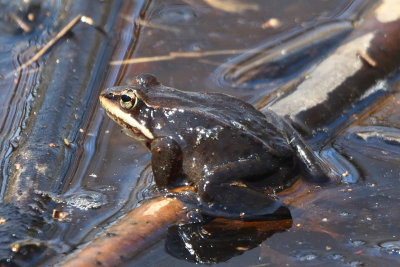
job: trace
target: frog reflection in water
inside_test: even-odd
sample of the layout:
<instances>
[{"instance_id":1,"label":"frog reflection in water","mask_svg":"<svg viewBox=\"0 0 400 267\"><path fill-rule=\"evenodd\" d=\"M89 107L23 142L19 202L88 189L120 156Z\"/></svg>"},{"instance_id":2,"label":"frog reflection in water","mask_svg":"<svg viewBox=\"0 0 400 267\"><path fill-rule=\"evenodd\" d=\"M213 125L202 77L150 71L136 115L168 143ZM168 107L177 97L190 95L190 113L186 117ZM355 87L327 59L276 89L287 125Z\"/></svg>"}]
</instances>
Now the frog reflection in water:
<instances>
[{"instance_id":1,"label":"frog reflection in water","mask_svg":"<svg viewBox=\"0 0 400 267\"><path fill-rule=\"evenodd\" d=\"M273 196L267 193L291 184L298 170L306 177L314 181L326 181L328 170L315 156L298 134L288 123L271 111L265 114L261 113L251 105L236 98L223 94L186 92L164 86L151 74L143 74L136 77L136 85L114 87L104 90L100 96L100 103L110 117L128 131L130 135L141 141L150 149L152 156L151 162L156 186L163 188L170 188L185 184L193 185L196 189L199 203L208 214L221 217L252 217L275 212L280 205Z\"/></svg>"}]
</instances>

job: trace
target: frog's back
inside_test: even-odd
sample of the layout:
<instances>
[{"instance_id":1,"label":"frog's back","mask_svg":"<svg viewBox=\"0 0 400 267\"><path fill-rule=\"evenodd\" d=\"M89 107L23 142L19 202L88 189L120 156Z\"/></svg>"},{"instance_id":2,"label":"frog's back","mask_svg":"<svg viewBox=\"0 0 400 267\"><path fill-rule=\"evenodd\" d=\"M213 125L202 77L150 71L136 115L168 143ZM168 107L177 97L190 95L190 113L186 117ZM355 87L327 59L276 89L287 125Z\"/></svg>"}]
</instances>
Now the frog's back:
<instances>
[{"instance_id":1,"label":"frog's back","mask_svg":"<svg viewBox=\"0 0 400 267\"><path fill-rule=\"evenodd\" d=\"M225 126L233 129L237 132L243 132L247 137L252 136L257 142L261 142L270 153L275 155L284 157L291 154L291 149L282 131L279 126L279 121L276 120L276 115L272 114L263 114L248 103L228 95L219 93L207 93L185 92L172 88L160 85L156 90L151 90L147 91L148 103L153 106L162 106L166 109L174 110L179 107L186 112L193 113L193 117L198 113L202 117L206 116L210 122L215 121L216 125L224 124Z\"/></svg>"},{"instance_id":2,"label":"frog's back","mask_svg":"<svg viewBox=\"0 0 400 267\"><path fill-rule=\"evenodd\" d=\"M292 154L291 149L286 139L285 133L281 129L280 122L277 118L277 115L272 112L265 114L262 113L256 109L250 104L231 96L217 93L208 93L210 94L205 94L209 101L208 102L209 113L214 115L216 119L223 121L232 128L244 132L248 135L254 136L254 138L262 142L268 151L273 154L279 156L288 156Z\"/></svg>"}]
</instances>

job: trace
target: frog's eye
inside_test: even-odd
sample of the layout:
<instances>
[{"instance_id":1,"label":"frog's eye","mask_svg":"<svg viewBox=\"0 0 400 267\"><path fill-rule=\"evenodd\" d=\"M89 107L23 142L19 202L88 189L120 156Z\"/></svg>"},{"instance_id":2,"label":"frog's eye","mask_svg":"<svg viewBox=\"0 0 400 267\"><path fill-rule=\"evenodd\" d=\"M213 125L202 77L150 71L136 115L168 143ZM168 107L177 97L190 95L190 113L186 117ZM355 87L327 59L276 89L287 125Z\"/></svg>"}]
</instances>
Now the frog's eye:
<instances>
[{"instance_id":1,"label":"frog's eye","mask_svg":"<svg viewBox=\"0 0 400 267\"><path fill-rule=\"evenodd\" d=\"M128 89L121 92L120 105L123 108L127 110L129 110L133 108L137 105L138 101L138 99L132 90Z\"/></svg>"}]
</instances>

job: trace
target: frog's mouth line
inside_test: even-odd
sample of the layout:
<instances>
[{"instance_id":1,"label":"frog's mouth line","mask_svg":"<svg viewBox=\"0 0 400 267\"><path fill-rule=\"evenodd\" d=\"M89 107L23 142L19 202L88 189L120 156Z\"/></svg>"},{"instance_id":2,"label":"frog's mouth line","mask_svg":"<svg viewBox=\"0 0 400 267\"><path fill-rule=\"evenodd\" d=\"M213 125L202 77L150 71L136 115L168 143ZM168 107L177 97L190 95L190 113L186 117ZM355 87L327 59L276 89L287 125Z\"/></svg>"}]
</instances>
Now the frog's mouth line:
<instances>
[{"instance_id":1,"label":"frog's mouth line","mask_svg":"<svg viewBox=\"0 0 400 267\"><path fill-rule=\"evenodd\" d=\"M114 103L108 103L111 102L106 100L108 99L100 98L100 100L101 104L106 111L109 116L110 117L116 122L122 126L131 130L136 134L141 134L145 136L147 138L151 140L154 139L154 135L143 125L141 124L134 118L128 113L123 111L119 106L116 107Z\"/></svg>"}]
</instances>

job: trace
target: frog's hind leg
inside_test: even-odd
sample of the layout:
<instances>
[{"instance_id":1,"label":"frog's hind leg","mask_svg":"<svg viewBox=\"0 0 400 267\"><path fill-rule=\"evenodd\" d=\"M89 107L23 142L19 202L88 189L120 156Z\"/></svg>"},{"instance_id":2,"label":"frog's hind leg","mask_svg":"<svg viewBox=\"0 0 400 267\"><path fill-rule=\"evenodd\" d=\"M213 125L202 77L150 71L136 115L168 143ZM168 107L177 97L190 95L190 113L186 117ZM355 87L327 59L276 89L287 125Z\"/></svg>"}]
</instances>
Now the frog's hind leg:
<instances>
[{"instance_id":1,"label":"frog's hind leg","mask_svg":"<svg viewBox=\"0 0 400 267\"><path fill-rule=\"evenodd\" d=\"M273 121L275 125L279 127L281 132L286 135L285 137L290 146L292 147L295 152L298 159L298 164L300 168L306 179L309 179L315 182L327 182L334 178L336 179L334 172L329 168L327 164L320 159L312 150L295 129L284 119L280 117L271 111L269 115L269 119Z\"/></svg>"},{"instance_id":2,"label":"frog's hind leg","mask_svg":"<svg viewBox=\"0 0 400 267\"><path fill-rule=\"evenodd\" d=\"M243 172L241 166L237 167L237 162L231 164L229 163L212 170L196 184L197 190L201 201L200 208L205 213L212 216L236 219L261 219L268 215L274 214L282 205L275 196L269 194L264 190L251 185L252 181L262 178L270 174L257 168L257 164L263 164L265 167L265 161L247 162L244 160L243 164L247 165L252 165L253 172Z\"/></svg>"}]
</instances>

